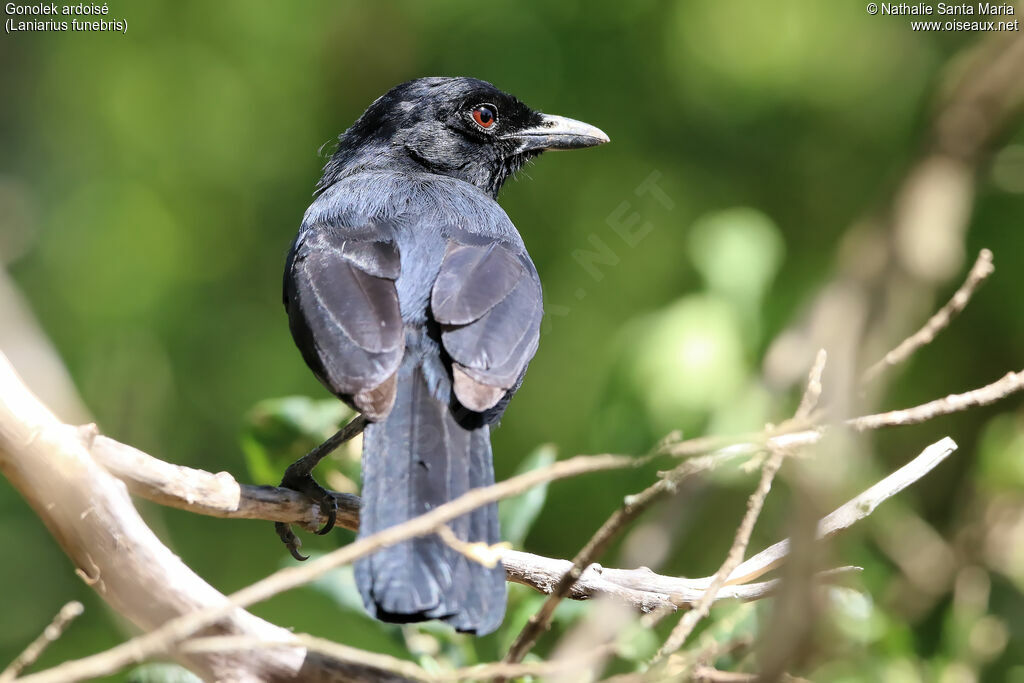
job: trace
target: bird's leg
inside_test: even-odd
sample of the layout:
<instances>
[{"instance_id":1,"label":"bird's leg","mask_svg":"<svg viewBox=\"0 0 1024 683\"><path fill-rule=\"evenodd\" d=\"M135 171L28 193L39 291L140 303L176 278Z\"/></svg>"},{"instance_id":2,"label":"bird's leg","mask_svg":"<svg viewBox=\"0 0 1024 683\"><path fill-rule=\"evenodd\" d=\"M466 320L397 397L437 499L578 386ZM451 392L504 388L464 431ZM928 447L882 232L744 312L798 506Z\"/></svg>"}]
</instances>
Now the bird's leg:
<instances>
[{"instance_id":1,"label":"bird's leg","mask_svg":"<svg viewBox=\"0 0 1024 683\"><path fill-rule=\"evenodd\" d=\"M316 533L323 536L335 526L337 510L337 502L331 493L316 482L312 475L312 471L321 460L344 443L363 431L367 423L365 416L358 415L333 435L292 464L286 470L279 486L302 493L317 503L321 510L327 512L327 522ZM274 524L278 535L296 560L304 560L309 558L298 552L302 544L292 531L290 524L278 522Z\"/></svg>"}]
</instances>

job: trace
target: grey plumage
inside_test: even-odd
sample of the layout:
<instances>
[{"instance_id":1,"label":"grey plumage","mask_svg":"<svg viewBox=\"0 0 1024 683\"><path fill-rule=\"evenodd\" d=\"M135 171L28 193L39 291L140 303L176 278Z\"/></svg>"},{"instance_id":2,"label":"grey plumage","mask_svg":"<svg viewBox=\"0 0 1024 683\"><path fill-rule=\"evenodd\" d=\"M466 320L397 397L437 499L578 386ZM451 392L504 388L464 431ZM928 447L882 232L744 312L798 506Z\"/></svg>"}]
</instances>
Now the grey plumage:
<instances>
[{"instance_id":1,"label":"grey plumage","mask_svg":"<svg viewBox=\"0 0 1024 683\"><path fill-rule=\"evenodd\" d=\"M588 146L608 139L599 131L570 120L543 116L487 83L470 79L420 79L397 87L375 102L340 140L288 256L283 294L292 333L309 366L330 391L362 412L371 421L364 433L361 538L405 521L494 480L489 432L518 388L537 348L543 307L540 281L518 231L494 199L504 180L529 157L550 146ZM443 619L462 631L488 634L501 623L506 598L503 567L486 568L455 551L433 535L392 545L356 562L356 579L367 609L378 618L396 622ZM494 544L500 541L496 505L488 504L448 525L464 541Z\"/></svg>"}]
</instances>

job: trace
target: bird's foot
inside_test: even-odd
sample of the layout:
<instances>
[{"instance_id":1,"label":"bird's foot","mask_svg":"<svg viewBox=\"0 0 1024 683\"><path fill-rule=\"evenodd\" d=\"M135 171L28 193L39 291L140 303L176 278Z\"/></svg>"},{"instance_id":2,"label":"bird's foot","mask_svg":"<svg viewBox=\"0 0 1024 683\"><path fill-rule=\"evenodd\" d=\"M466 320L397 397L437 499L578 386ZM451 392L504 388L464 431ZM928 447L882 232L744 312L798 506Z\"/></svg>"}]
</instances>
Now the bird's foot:
<instances>
[{"instance_id":1,"label":"bird's foot","mask_svg":"<svg viewBox=\"0 0 1024 683\"><path fill-rule=\"evenodd\" d=\"M310 474L296 471L290 466L286 471L280 486L299 492L313 500L327 517L325 524L314 533L324 535L330 532L335 525L337 514L337 501L329 491L318 484ZM274 524L278 535L294 558L301 561L309 558L300 553L301 542L291 529L289 524L279 522Z\"/></svg>"},{"instance_id":2,"label":"bird's foot","mask_svg":"<svg viewBox=\"0 0 1024 683\"><path fill-rule=\"evenodd\" d=\"M291 528L291 525L283 522L275 522L275 529L282 542L285 544L293 558L299 561L304 561L310 558L298 552L301 547L301 541L294 533Z\"/></svg>"},{"instance_id":3,"label":"bird's foot","mask_svg":"<svg viewBox=\"0 0 1024 683\"><path fill-rule=\"evenodd\" d=\"M319 506L320 511L328 516L326 523L314 533L324 535L330 532L335 526L338 506L335 498L329 491L318 484L310 474L302 473L297 474L289 467L279 486L299 492L311 499Z\"/></svg>"},{"instance_id":4,"label":"bird's foot","mask_svg":"<svg viewBox=\"0 0 1024 683\"><path fill-rule=\"evenodd\" d=\"M366 417L358 415L333 435L287 468L280 486L303 494L314 501L327 517L326 523L315 534L324 535L331 531L335 525L337 514L337 502L333 495L314 480L311 474L314 467L326 456L340 445L361 432L367 423ZM308 558L297 551L302 544L292 531L289 524L277 522L275 526L277 533L294 558L301 561Z\"/></svg>"}]
</instances>

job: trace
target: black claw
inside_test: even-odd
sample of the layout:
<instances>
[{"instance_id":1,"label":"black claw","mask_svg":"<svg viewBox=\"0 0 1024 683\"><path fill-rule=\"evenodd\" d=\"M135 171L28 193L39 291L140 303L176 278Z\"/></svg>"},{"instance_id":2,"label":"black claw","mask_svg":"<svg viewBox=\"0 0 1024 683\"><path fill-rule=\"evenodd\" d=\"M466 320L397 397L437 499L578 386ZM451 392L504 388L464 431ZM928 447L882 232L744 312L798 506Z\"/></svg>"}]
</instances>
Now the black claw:
<instances>
[{"instance_id":1,"label":"black claw","mask_svg":"<svg viewBox=\"0 0 1024 683\"><path fill-rule=\"evenodd\" d=\"M337 501L330 493L325 491L325 497L318 501L321 511L326 512L327 516L327 520L321 529L315 532L317 535L325 535L333 529L336 523L337 515Z\"/></svg>"},{"instance_id":2,"label":"black claw","mask_svg":"<svg viewBox=\"0 0 1024 683\"><path fill-rule=\"evenodd\" d=\"M321 511L327 516L327 521L316 533L321 536L329 533L335 525L337 514L337 502L331 493L316 482L311 475L307 474L296 475L293 471L289 470L285 474L280 486L302 493L316 503Z\"/></svg>"},{"instance_id":3,"label":"black claw","mask_svg":"<svg viewBox=\"0 0 1024 683\"><path fill-rule=\"evenodd\" d=\"M297 561L304 561L310 558L301 554L298 550L301 546L301 541L292 531L290 525L282 522L275 522L275 528L276 532L291 554Z\"/></svg>"},{"instance_id":4,"label":"black claw","mask_svg":"<svg viewBox=\"0 0 1024 683\"><path fill-rule=\"evenodd\" d=\"M343 443L362 431L368 421L360 414L331 437L288 467L279 486L299 492L311 499L327 517L325 525L314 533L322 536L328 533L335 527L337 516L337 502L333 495L314 480L311 474L314 467L327 455ZM278 535L295 559L302 561L309 558L298 552L302 544L292 531L289 524L279 522L274 524Z\"/></svg>"}]
</instances>

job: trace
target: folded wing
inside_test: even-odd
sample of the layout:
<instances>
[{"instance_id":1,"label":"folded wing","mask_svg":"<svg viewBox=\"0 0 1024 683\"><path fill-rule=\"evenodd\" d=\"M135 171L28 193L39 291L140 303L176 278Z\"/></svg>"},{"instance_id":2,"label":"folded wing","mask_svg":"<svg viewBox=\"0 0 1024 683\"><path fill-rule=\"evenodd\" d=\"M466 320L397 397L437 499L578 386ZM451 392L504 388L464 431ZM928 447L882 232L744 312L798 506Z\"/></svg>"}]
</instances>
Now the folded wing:
<instances>
[{"instance_id":1,"label":"folded wing","mask_svg":"<svg viewBox=\"0 0 1024 683\"><path fill-rule=\"evenodd\" d=\"M543 312L542 295L538 276L531 262L501 242L478 246L451 242L448 247L432 292L431 303L432 315L442 326L442 344L451 358L454 392L460 403L471 410L483 412L497 405L509 391L516 388L538 346L540 324Z\"/></svg>"},{"instance_id":2,"label":"folded wing","mask_svg":"<svg viewBox=\"0 0 1024 683\"><path fill-rule=\"evenodd\" d=\"M394 402L396 374L404 349L403 327L395 281L400 273L400 257L392 243L347 239L333 231L317 230L306 234L293 248L286 271L284 298L292 332L306 361L327 388L353 405L371 419L378 419L387 414Z\"/></svg>"}]
</instances>

